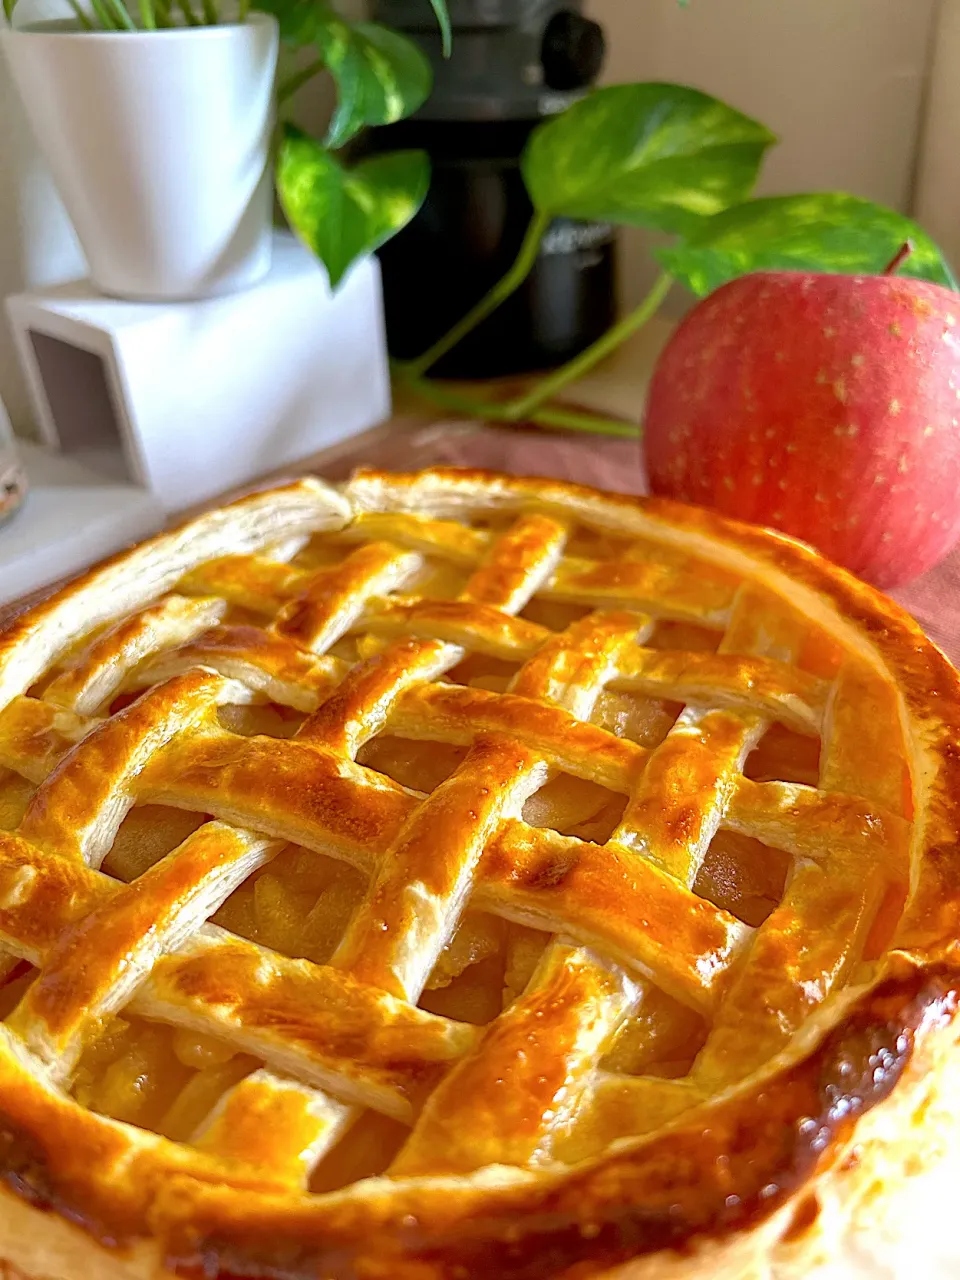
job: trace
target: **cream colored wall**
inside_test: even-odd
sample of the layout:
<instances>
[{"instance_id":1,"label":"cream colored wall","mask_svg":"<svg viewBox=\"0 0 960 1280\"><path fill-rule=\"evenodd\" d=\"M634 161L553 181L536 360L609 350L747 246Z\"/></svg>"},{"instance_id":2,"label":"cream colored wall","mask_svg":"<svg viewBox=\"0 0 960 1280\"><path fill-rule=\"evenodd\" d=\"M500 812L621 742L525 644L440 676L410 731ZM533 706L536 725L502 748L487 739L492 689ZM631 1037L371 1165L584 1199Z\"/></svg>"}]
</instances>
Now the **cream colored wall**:
<instances>
[{"instance_id":1,"label":"cream colored wall","mask_svg":"<svg viewBox=\"0 0 960 1280\"><path fill-rule=\"evenodd\" d=\"M675 0L589 0L592 14L606 26L610 51L606 74L608 82L655 78L688 83L715 94L762 120L783 139L768 159L760 190L766 193L840 188L905 209L909 206L924 86L937 0L692 0L682 9ZM625 302L636 301L653 272L644 238L632 233L625 240L624 282Z\"/></svg>"}]
</instances>

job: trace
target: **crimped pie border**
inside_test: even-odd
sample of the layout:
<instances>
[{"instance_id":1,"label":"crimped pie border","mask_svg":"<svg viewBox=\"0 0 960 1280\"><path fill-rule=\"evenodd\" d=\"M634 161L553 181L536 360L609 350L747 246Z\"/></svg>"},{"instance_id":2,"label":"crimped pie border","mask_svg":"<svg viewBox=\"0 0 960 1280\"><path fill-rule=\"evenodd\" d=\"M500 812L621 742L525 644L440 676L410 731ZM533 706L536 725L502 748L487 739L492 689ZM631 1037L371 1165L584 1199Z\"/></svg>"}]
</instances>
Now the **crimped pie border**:
<instances>
[{"instance_id":1,"label":"crimped pie border","mask_svg":"<svg viewBox=\"0 0 960 1280\"><path fill-rule=\"evenodd\" d=\"M960 677L902 609L797 541L664 500L611 496L565 482L507 477L486 472L438 469L409 476L363 471L341 490L354 512L373 506L385 491L407 509L454 517L479 505L560 507L583 521L633 534L675 535L707 558L772 583L786 574L804 611L839 613L834 630L855 628L899 681L912 727L914 790L926 793L920 871L893 950L869 990L846 991L824 1015L815 1015L785 1052L756 1076L656 1133L562 1175L489 1168L469 1180L417 1179L397 1185L381 1179L362 1199L348 1191L321 1198L270 1193L255 1183L227 1186L216 1160L181 1159L177 1146L137 1130L137 1162L120 1184L98 1173L128 1145L127 1127L88 1113L46 1091L9 1052L0 1054L0 1178L18 1197L77 1223L111 1252L153 1235L171 1266L204 1275L436 1278L486 1274L516 1280L537 1275L593 1275L628 1258L693 1247L696 1240L723 1240L770 1220L838 1161L856 1130L858 1117L888 1097L917 1048L948 1035L960 987L958 799L960 795ZM843 1062L861 1065L846 1115L833 1114L839 1066ZM30 623L27 613L0 640L3 652ZM53 598L60 604L92 580L89 573ZM878 1078L869 1056L881 1052Z\"/></svg>"}]
</instances>

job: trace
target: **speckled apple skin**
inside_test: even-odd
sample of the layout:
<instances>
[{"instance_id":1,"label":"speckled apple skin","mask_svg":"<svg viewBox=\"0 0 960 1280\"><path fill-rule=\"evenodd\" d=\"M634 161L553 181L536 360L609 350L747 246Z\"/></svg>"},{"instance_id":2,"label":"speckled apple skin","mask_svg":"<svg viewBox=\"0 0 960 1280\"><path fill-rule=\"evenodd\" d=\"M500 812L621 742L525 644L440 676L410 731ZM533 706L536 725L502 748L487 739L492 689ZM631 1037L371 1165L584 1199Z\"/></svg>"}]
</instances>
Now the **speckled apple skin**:
<instances>
[{"instance_id":1,"label":"speckled apple skin","mask_svg":"<svg viewBox=\"0 0 960 1280\"><path fill-rule=\"evenodd\" d=\"M709 507L738 518L773 527L813 544L824 554L878 586L891 587L921 574L947 552L960 536L960 296L943 287L909 278L770 272L744 276L718 289L686 317L662 354L651 385L645 419L644 450L652 492Z\"/></svg>"}]
</instances>

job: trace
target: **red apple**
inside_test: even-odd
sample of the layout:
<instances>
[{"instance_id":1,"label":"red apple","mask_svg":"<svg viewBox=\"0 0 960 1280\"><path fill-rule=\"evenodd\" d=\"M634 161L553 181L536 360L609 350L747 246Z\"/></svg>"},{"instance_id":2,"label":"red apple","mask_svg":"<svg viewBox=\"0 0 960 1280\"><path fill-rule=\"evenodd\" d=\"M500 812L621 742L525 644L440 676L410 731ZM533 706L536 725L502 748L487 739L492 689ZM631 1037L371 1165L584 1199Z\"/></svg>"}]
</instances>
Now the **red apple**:
<instances>
[{"instance_id":1,"label":"red apple","mask_svg":"<svg viewBox=\"0 0 960 1280\"><path fill-rule=\"evenodd\" d=\"M960 296L945 288L911 278L772 272L744 276L720 288L686 316L661 356L651 385L645 419L644 446L649 480L654 493L710 507L748 521L771 526L806 541L874 584L887 587L909 580L933 565L960 536Z\"/></svg>"}]
</instances>

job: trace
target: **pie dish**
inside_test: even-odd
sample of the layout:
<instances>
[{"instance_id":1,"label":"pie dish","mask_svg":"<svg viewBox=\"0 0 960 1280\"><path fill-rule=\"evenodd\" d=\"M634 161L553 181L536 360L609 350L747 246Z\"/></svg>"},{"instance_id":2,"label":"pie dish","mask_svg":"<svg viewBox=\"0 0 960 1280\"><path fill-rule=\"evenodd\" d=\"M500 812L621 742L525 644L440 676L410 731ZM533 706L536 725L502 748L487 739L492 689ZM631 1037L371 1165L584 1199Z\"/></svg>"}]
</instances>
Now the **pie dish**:
<instances>
[{"instance_id":1,"label":"pie dish","mask_svg":"<svg viewBox=\"0 0 960 1280\"><path fill-rule=\"evenodd\" d=\"M960 697L956 672L899 607L794 541L668 502L622 498L558 482L436 469L409 476L362 471L338 491L310 478L249 496L114 559L19 618L0 639L0 1257L9 1274L37 1280L146 1280L169 1275L377 1280L847 1276L852 1255L894 1221L906 1187L931 1171L957 1128L947 1103L958 1082Z\"/></svg>"}]
</instances>

